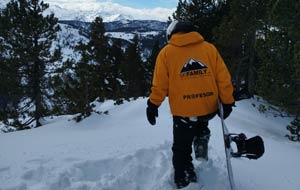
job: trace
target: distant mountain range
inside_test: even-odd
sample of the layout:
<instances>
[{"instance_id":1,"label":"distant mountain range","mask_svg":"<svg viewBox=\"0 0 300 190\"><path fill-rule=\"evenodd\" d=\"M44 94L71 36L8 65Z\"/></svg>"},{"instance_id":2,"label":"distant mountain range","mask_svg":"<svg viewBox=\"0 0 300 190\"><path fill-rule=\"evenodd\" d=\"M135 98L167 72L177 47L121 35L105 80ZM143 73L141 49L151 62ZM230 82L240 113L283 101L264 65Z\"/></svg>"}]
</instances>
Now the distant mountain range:
<instances>
[{"instance_id":1,"label":"distant mountain range","mask_svg":"<svg viewBox=\"0 0 300 190\"><path fill-rule=\"evenodd\" d=\"M61 20L78 20L88 22L90 22L96 18L94 17L100 16L103 18L104 22L108 22L122 20L151 20L166 21L171 14L176 10L172 9L163 8L145 9L137 9L120 5L115 3L109 2L97 2L92 0L82 1L62 1L52 0L50 3L49 1L50 7L47 12L53 12Z\"/></svg>"},{"instance_id":2,"label":"distant mountain range","mask_svg":"<svg viewBox=\"0 0 300 190\"><path fill-rule=\"evenodd\" d=\"M60 20L77 20L86 22L90 22L94 20L96 16L100 16L103 18L104 22L108 22L120 20L150 20L167 21L168 17L172 15L175 9L162 8L144 9L139 9L123 6L115 3L109 2L98 2L95 0L69 0L71 1L63 0L44 0L44 2L49 3L50 7L45 13L49 13L53 12ZM0 8L2 8L11 0L0 0Z\"/></svg>"},{"instance_id":3,"label":"distant mountain range","mask_svg":"<svg viewBox=\"0 0 300 190\"><path fill-rule=\"evenodd\" d=\"M120 21L106 22L104 24L107 36L111 38L119 38L125 41L125 43L131 42L131 41L135 35L138 35L140 43L141 48L145 56L148 56L153 45L157 39L161 45L161 46L166 43L166 39L165 32L167 26L166 22L151 20L118 20ZM67 25L79 31L79 34L88 38L88 34L90 29L91 22L85 22L77 20L60 20L59 23Z\"/></svg>"},{"instance_id":4,"label":"distant mountain range","mask_svg":"<svg viewBox=\"0 0 300 190\"><path fill-rule=\"evenodd\" d=\"M59 20L59 23L70 26L71 27L64 26L62 33L59 38L63 40L67 39L73 42L73 46L77 43L78 39L88 38L89 31L91 22L98 16L102 17L105 23L105 27L107 34L110 38L121 38L125 43L130 43L134 36L138 34L141 48L145 57L149 54L152 47L155 41L158 40L162 46L166 41L165 32L167 25L166 21L168 16L172 14L173 10L164 8L146 9L136 9L119 5L114 3L108 2L101 3L94 0L75 0L73 1L53 0L49 2L50 6L45 12L45 14L54 13ZM10 0L0 0L0 8L4 8ZM65 42L62 46L67 46ZM73 49L73 47L68 47L68 49ZM48 0L44 0L47 4ZM73 31L70 33L67 31Z\"/></svg>"},{"instance_id":5,"label":"distant mountain range","mask_svg":"<svg viewBox=\"0 0 300 190\"><path fill-rule=\"evenodd\" d=\"M166 22L151 20L117 20L119 21L106 22L104 23L106 31L107 32L129 32L133 33L144 32L153 32L151 31L161 32L165 30L167 26ZM89 29L91 22L87 22L76 20L60 20L59 22L61 23L70 25L83 31L89 31Z\"/></svg>"},{"instance_id":6,"label":"distant mountain range","mask_svg":"<svg viewBox=\"0 0 300 190\"><path fill-rule=\"evenodd\" d=\"M137 34L137 32L148 32L152 35L154 34L150 32L160 32L166 30L166 23L167 17L171 15L174 10L170 9L163 8L147 9L136 9L119 5L111 2L98 2L94 0L75 0L71 1L59 0L45 0L46 3L49 3L50 7L44 13L47 14L54 13L59 20L59 22L70 25L80 30L83 34L88 33L90 24L97 16L101 16L105 23L105 27L107 32L122 32L126 33ZM10 0L0 0L0 8L4 8L5 6Z\"/></svg>"}]
</instances>

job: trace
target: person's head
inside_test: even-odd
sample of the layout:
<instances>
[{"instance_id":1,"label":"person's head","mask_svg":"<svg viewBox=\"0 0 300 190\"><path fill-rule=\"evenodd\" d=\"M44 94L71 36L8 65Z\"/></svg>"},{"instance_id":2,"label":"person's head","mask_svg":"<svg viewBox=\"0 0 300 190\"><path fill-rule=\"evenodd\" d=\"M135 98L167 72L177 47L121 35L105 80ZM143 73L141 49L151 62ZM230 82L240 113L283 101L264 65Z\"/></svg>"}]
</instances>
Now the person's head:
<instances>
[{"instance_id":1,"label":"person's head","mask_svg":"<svg viewBox=\"0 0 300 190\"><path fill-rule=\"evenodd\" d=\"M175 20L173 21L172 21L168 27L166 32L167 40L168 41L170 40L173 34L183 32L181 33L186 33L190 32L195 31L195 29L193 25L190 21L181 21Z\"/></svg>"}]
</instances>

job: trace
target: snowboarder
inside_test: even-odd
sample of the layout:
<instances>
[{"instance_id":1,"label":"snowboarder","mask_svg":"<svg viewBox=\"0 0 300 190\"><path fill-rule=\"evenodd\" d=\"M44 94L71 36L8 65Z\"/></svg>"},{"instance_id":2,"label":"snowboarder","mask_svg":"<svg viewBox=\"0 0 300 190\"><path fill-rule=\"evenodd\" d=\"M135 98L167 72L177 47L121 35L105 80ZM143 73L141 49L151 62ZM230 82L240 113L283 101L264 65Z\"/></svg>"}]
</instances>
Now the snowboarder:
<instances>
[{"instance_id":1,"label":"snowboarder","mask_svg":"<svg viewBox=\"0 0 300 190\"><path fill-rule=\"evenodd\" d=\"M218 100L220 97L224 110L224 118L228 117L232 111L232 106L234 105L233 90L230 75L224 62L214 45L206 42L202 36L196 32L191 22L185 21L178 21L174 20L167 28L167 37L168 43L160 52L157 58L152 83L151 94L147 102L147 107L146 112L149 123L155 126L158 115L158 108L167 95L173 119L173 144L172 148L173 154L174 180L176 188L180 189L186 187L192 182L197 182L197 178L192 161L192 146L194 146L195 154L196 159L208 160L207 152L210 133L208 126L208 121L212 119L218 112Z\"/></svg>"}]
</instances>

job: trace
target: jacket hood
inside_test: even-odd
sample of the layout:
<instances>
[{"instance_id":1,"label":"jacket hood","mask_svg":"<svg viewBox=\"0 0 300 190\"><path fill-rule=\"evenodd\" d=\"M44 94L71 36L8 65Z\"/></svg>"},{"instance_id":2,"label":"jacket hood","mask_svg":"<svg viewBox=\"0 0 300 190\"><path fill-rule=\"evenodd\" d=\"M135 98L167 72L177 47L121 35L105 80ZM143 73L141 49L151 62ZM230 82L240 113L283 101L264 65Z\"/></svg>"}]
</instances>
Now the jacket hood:
<instances>
[{"instance_id":1,"label":"jacket hood","mask_svg":"<svg viewBox=\"0 0 300 190\"><path fill-rule=\"evenodd\" d=\"M173 34L171 38L168 42L170 44L176 46L184 46L196 43L201 43L205 40L204 39L201 34L200 34L197 32L190 32L188 33L179 33Z\"/></svg>"}]
</instances>

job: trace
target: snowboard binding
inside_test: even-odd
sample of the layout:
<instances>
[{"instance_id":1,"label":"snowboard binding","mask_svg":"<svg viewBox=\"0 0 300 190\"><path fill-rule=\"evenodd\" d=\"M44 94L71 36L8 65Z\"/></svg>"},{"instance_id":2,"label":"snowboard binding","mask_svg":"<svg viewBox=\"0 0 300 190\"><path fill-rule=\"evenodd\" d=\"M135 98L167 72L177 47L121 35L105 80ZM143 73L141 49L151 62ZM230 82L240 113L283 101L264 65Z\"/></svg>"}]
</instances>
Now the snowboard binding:
<instances>
[{"instance_id":1,"label":"snowboard binding","mask_svg":"<svg viewBox=\"0 0 300 190\"><path fill-rule=\"evenodd\" d=\"M245 134L241 133L242 134L229 134L227 138L227 141L226 146L230 145L231 142L235 142L236 143L237 151L235 152L232 151L231 153L232 157L246 157L249 159L257 159L261 157L264 153L264 144L263 140L260 136L256 136L248 139L247 138Z\"/></svg>"}]
</instances>

